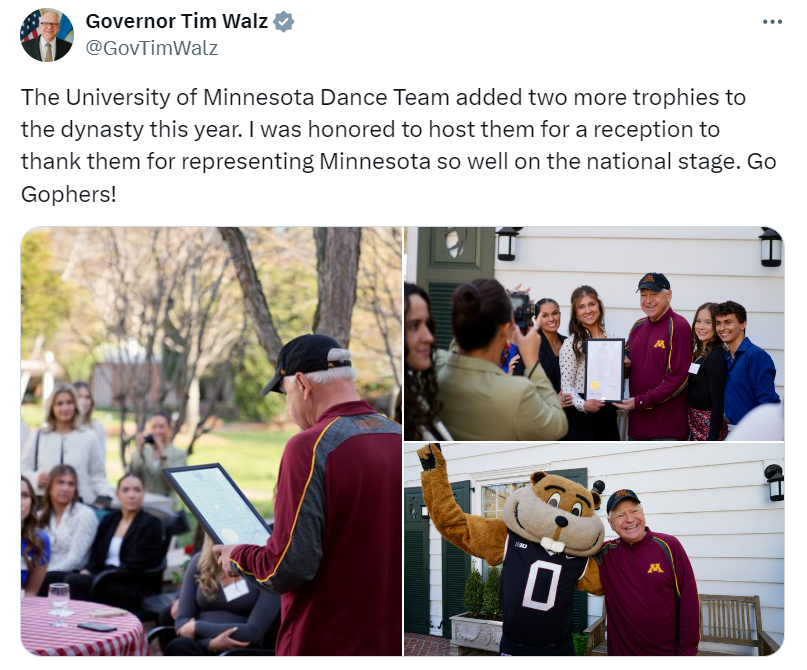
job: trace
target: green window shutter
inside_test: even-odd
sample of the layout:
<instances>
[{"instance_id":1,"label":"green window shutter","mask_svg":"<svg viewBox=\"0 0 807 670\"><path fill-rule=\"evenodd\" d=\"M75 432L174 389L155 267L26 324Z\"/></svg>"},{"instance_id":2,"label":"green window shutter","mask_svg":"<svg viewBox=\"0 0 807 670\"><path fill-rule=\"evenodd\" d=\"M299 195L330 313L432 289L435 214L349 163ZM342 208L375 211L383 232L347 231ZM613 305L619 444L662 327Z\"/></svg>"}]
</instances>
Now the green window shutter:
<instances>
[{"instance_id":1,"label":"green window shutter","mask_svg":"<svg viewBox=\"0 0 807 670\"><path fill-rule=\"evenodd\" d=\"M494 227L419 227L418 232L417 259L417 284L426 290L430 298L432 311L437 325L437 344L439 348L447 349L453 337L451 323L451 303L454 290L462 284L477 278L493 278L493 269L496 250L495 231ZM446 235L455 235L453 244L449 245ZM448 250L451 245L454 251Z\"/></svg>"},{"instance_id":2,"label":"green window shutter","mask_svg":"<svg viewBox=\"0 0 807 670\"><path fill-rule=\"evenodd\" d=\"M404 631L411 633L429 634L430 623L429 610L429 521L421 519L421 507L424 503L422 488L405 488L404 495Z\"/></svg>"},{"instance_id":3,"label":"green window shutter","mask_svg":"<svg viewBox=\"0 0 807 670\"><path fill-rule=\"evenodd\" d=\"M441 629L443 637L451 639L451 624L450 617L464 612L463 599L466 582L470 573L470 556L444 539L441 540L442 545L442 602L443 616ZM459 506L466 513L470 512L470 480L452 484L452 490Z\"/></svg>"},{"instance_id":4,"label":"green window shutter","mask_svg":"<svg viewBox=\"0 0 807 670\"><path fill-rule=\"evenodd\" d=\"M453 295L455 289L462 284L459 283L447 282L440 283L430 283L427 289L430 299L432 315L435 321L436 327L436 341L438 348L447 350L453 338L453 334L451 318Z\"/></svg>"}]
</instances>

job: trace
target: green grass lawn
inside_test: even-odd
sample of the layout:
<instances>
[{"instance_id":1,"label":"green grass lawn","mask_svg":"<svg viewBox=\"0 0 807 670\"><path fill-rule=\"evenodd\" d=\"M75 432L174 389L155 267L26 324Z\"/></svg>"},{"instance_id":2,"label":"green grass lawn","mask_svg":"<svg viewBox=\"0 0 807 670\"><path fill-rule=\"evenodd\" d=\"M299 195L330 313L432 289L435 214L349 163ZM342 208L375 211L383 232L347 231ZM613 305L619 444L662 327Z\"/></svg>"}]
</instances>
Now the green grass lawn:
<instances>
[{"instance_id":1,"label":"green grass lawn","mask_svg":"<svg viewBox=\"0 0 807 670\"><path fill-rule=\"evenodd\" d=\"M232 423L204 436L197 441L187 464L220 463L226 470L263 517L273 517L273 490L276 483L278 467L285 444L293 433L281 431L271 431L269 427L247 428ZM119 450L118 425L115 421L116 416L100 411L96 415L107 428L107 440L106 459L108 480L113 485L123 473ZM41 408L37 405L23 405L22 419L33 428L41 423ZM185 447L188 441L180 434L176 442L178 447ZM180 539L190 541L192 533ZM126 430L134 430L133 422ZM195 527L195 518L191 522Z\"/></svg>"}]
</instances>

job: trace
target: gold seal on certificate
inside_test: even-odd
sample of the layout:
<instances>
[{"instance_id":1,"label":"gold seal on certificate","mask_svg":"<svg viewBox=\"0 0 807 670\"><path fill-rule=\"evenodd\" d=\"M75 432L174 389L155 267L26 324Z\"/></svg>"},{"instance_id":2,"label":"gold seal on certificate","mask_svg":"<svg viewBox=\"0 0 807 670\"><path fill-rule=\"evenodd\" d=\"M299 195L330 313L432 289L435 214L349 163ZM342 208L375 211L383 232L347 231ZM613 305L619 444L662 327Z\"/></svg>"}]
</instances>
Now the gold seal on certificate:
<instances>
[{"instance_id":1,"label":"gold seal on certificate","mask_svg":"<svg viewBox=\"0 0 807 670\"><path fill-rule=\"evenodd\" d=\"M612 339L591 339L586 342L586 363L585 376L586 398L600 400L606 402L621 402L623 393L624 377L624 339Z\"/></svg>"}]
</instances>

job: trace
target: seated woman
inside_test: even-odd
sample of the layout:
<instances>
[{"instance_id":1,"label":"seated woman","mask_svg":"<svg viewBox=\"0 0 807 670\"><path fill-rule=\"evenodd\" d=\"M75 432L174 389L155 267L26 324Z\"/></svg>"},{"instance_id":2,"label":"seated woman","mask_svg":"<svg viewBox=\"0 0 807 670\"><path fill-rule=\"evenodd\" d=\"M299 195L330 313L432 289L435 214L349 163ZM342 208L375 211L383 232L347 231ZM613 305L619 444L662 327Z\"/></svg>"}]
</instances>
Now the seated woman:
<instances>
[{"instance_id":1,"label":"seated woman","mask_svg":"<svg viewBox=\"0 0 807 670\"><path fill-rule=\"evenodd\" d=\"M585 285L574 290L571 297L572 311L569 327L570 336L564 341L560 349L561 383L561 391L572 395L572 405L566 409L569 425L569 431L566 441L619 441L620 437L617 422L617 411L615 407L600 400L586 397L585 378L585 342L591 339L613 338L614 336L605 330L604 315L604 306L595 289Z\"/></svg>"},{"instance_id":2,"label":"seated woman","mask_svg":"<svg viewBox=\"0 0 807 670\"><path fill-rule=\"evenodd\" d=\"M688 378L687 394L689 407L688 418L691 439L699 441L707 440L712 441L724 441L728 433L728 422L724 415L724 397L727 374L727 363L725 359L723 344L715 329L715 313L716 303L706 303L698 308L692 327L692 339L693 361Z\"/></svg>"},{"instance_id":3,"label":"seated woman","mask_svg":"<svg viewBox=\"0 0 807 670\"><path fill-rule=\"evenodd\" d=\"M21 477L21 587L26 597L36 596L45 577L50 556L50 543L47 533L37 529L37 498L32 485L28 479Z\"/></svg>"},{"instance_id":4,"label":"seated woman","mask_svg":"<svg viewBox=\"0 0 807 670\"><path fill-rule=\"evenodd\" d=\"M71 597L80 600L92 600L132 611L138 609L144 596L153 592L151 575L140 575L143 571L159 567L163 558L163 528L160 520L142 510L145 488L141 478L128 472L118 482L116 495L121 509L112 511L102 519L94 542L91 548L89 562L81 572L67 574L65 581L71 586ZM93 579L106 568L116 568L126 572L115 578L108 578L91 594Z\"/></svg>"},{"instance_id":5,"label":"seated woman","mask_svg":"<svg viewBox=\"0 0 807 670\"><path fill-rule=\"evenodd\" d=\"M51 544L51 557L46 578L40 589L40 596L46 596L50 583L63 582L67 573L79 570L86 565L89 559L90 549L95 539L99 524L95 511L78 501L78 478L75 469L68 465L58 465L50 471L48 485L39 516L39 526L47 531Z\"/></svg>"},{"instance_id":6,"label":"seated woman","mask_svg":"<svg viewBox=\"0 0 807 670\"><path fill-rule=\"evenodd\" d=\"M212 551L213 541L206 535L201 552L193 556L186 570L178 604L175 627L178 637L170 642L164 650L165 656L203 655L216 654L222 651L250 646L261 646L270 629L278 617L280 609L280 596L256 587L241 577L232 577L224 574Z\"/></svg>"},{"instance_id":7,"label":"seated woman","mask_svg":"<svg viewBox=\"0 0 807 670\"><path fill-rule=\"evenodd\" d=\"M451 436L439 418L441 406L437 398L437 383L434 365L435 343L435 324L431 314L429 297L424 290L413 284L405 283L404 291L405 303L405 367L404 390L406 413L404 425L404 435L406 440L428 441L452 440Z\"/></svg>"},{"instance_id":8,"label":"seated woman","mask_svg":"<svg viewBox=\"0 0 807 670\"><path fill-rule=\"evenodd\" d=\"M175 446L170 442L171 430L171 422L170 415L164 411L157 411L151 417L149 423L149 433L145 435L139 433L136 437L136 448L131 456L130 471L140 477L143 481L147 492L169 497L174 501L174 507L178 507L178 498L163 474L164 468L182 467L187 465L187 452Z\"/></svg>"},{"instance_id":9,"label":"seated woman","mask_svg":"<svg viewBox=\"0 0 807 670\"><path fill-rule=\"evenodd\" d=\"M41 429L31 433L21 455L21 474L32 482L38 495L43 495L48 485L48 475L54 466L65 464L70 465L77 471L79 496L84 503L93 505L98 497L106 497L110 492L106 477L105 455L95 432L83 425L78 409L76 392L71 385L61 384L56 386L45 404L45 424Z\"/></svg>"},{"instance_id":10,"label":"seated woman","mask_svg":"<svg viewBox=\"0 0 807 670\"><path fill-rule=\"evenodd\" d=\"M539 363L540 335L532 328L525 337L514 324L512 303L505 289L494 279L476 279L457 288L452 301L452 324L457 346L456 351L439 351L436 363L439 397L443 404L441 417L454 438L460 440L552 440L562 438L567 432L567 421L556 394ZM509 340L515 344L526 367L524 376L509 376L500 367L501 355Z\"/></svg>"}]
</instances>

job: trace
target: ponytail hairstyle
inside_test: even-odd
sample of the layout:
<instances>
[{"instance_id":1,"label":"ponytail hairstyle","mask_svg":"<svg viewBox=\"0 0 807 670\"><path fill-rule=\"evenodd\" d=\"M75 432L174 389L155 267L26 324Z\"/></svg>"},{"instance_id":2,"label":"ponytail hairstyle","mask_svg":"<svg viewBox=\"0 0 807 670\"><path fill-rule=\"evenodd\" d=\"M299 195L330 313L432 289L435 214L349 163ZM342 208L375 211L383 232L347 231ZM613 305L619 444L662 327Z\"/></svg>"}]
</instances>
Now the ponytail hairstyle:
<instances>
[{"instance_id":1,"label":"ponytail hairstyle","mask_svg":"<svg viewBox=\"0 0 807 670\"><path fill-rule=\"evenodd\" d=\"M491 343L502 324L511 323L513 319L513 310L512 303L504 287L495 279L476 279L458 287L454 292L452 306L452 326L457 343L465 351L473 351L485 348Z\"/></svg>"},{"instance_id":2,"label":"ponytail hairstyle","mask_svg":"<svg viewBox=\"0 0 807 670\"><path fill-rule=\"evenodd\" d=\"M38 499L31 483L26 477L21 476L21 482L27 486L31 504L28 515L22 520L21 529L22 539L27 540L28 545L22 555L29 573L37 566L42 564L44 556L44 543L37 529L38 523L38 516L37 511L38 503Z\"/></svg>"},{"instance_id":3,"label":"ponytail hairstyle","mask_svg":"<svg viewBox=\"0 0 807 670\"><path fill-rule=\"evenodd\" d=\"M405 364L403 398L405 406L404 435L405 440L417 440L421 439L420 427L437 421L442 405L436 396L438 391L434 361L437 340L431 344L431 365L427 370L417 371L410 368ZM429 316L426 326L434 337L436 331L435 321L431 315L430 300L428 295L423 289L412 283L404 283L405 316L409 309L411 296L416 295L423 299L429 309ZM409 353L405 343L404 361Z\"/></svg>"},{"instance_id":4,"label":"ponytail hairstyle","mask_svg":"<svg viewBox=\"0 0 807 670\"><path fill-rule=\"evenodd\" d=\"M224 575L219 563L216 559L212 550L213 544L213 540L205 533L204 538L197 565L198 572L196 577L196 581L203 595L210 601L215 600L220 588L220 580Z\"/></svg>"},{"instance_id":5,"label":"ponytail hairstyle","mask_svg":"<svg viewBox=\"0 0 807 670\"><path fill-rule=\"evenodd\" d=\"M571 304L572 306L569 325L569 332L573 339L572 347L574 352L577 364L580 364L584 357L584 343L591 338L590 332L578 321L577 314L577 307L582 298L589 296L595 299L599 307L600 318L598 324L603 333L605 332L604 313L604 306L595 289L587 285L583 285L574 290L571 296Z\"/></svg>"}]
</instances>

